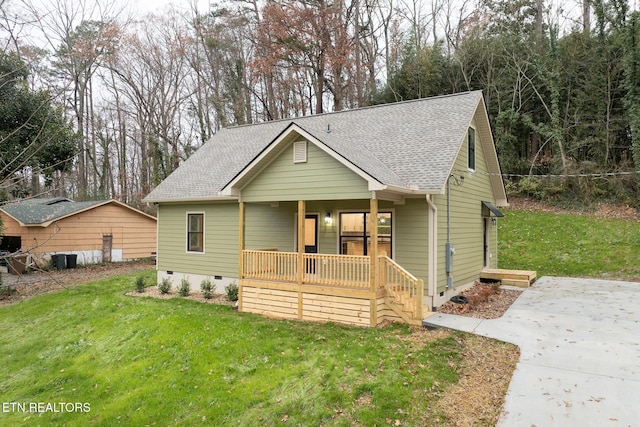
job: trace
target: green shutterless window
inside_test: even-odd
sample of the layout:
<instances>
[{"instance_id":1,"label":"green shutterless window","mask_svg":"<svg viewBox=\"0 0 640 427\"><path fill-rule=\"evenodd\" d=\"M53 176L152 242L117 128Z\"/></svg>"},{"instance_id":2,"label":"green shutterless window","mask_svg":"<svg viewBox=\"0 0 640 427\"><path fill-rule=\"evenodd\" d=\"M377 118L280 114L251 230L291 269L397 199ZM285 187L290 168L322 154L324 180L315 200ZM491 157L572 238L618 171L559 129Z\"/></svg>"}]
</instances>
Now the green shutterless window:
<instances>
[{"instance_id":1,"label":"green shutterless window","mask_svg":"<svg viewBox=\"0 0 640 427\"><path fill-rule=\"evenodd\" d=\"M189 213L187 216L187 251L192 252L204 252L204 213Z\"/></svg>"}]
</instances>

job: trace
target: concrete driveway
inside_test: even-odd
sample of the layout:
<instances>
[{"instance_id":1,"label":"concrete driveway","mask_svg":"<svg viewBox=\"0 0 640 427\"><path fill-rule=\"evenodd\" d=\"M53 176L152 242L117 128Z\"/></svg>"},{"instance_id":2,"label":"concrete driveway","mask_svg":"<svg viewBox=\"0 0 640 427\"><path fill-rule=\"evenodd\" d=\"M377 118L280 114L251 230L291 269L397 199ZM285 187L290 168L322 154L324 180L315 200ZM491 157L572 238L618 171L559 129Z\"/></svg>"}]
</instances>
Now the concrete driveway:
<instances>
[{"instance_id":1,"label":"concrete driveway","mask_svg":"<svg viewBox=\"0 0 640 427\"><path fill-rule=\"evenodd\" d=\"M425 320L425 326L456 329L516 344L520 347L521 355L509 387L499 426L577 426L640 426L640 283L586 279L543 277L524 292L500 319L484 320L437 313Z\"/></svg>"}]
</instances>

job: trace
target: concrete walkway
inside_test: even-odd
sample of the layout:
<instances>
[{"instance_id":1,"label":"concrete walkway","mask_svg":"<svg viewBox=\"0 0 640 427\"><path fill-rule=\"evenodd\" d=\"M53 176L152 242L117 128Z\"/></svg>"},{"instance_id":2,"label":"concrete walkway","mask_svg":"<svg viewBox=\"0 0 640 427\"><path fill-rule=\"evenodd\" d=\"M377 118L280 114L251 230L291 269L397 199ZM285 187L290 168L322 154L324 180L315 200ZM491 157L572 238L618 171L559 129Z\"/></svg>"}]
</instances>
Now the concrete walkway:
<instances>
[{"instance_id":1,"label":"concrete walkway","mask_svg":"<svg viewBox=\"0 0 640 427\"><path fill-rule=\"evenodd\" d=\"M499 426L577 426L640 426L640 283L585 279L543 277L524 292L500 319L484 320L437 313L425 320L425 326L456 329L516 344L520 347L521 355L509 387Z\"/></svg>"}]
</instances>

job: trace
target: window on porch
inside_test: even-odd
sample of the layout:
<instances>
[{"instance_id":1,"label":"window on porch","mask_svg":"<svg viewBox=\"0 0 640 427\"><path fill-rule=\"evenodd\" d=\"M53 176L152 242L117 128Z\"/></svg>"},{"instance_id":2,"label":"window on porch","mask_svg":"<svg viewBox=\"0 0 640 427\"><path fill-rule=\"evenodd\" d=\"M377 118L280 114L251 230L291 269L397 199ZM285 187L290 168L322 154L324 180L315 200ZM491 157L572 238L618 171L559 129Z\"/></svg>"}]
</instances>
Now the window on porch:
<instances>
[{"instance_id":1,"label":"window on porch","mask_svg":"<svg viewBox=\"0 0 640 427\"><path fill-rule=\"evenodd\" d=\"M363 212L346 212L340 214L340 253L344 255L368 255L370 247L370 232L369 213ZM378 228L378 253L386 252L387 256L392 257L392 212L382 212L378 214L377 224Z\"/></svg>"}]
</instances>

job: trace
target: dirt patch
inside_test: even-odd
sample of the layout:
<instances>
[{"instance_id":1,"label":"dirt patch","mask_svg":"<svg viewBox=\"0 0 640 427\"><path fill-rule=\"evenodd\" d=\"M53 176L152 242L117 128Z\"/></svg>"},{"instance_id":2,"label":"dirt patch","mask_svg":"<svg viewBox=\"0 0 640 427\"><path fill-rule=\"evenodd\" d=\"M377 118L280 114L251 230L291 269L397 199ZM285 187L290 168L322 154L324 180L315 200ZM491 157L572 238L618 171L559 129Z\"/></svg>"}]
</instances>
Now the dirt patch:
<instances>
[{"instance_id":1,"label":"dirt patch","mask_svg":"<svg viewBox=\"0 0 640 427\"><path fill-rule=\"evenodd\" d=\"M135 262L124 262L82 266L74 269L43 271L34 271L20 275L14 275L2 272L2 278L3 286L15 289L11 294L3 293L0 297L0 306L24 300L34 296L72 287L87 283L104 278L143 272L155 268L155 264L151 261L137 261Z\"/></svg>"}]
</instances>

